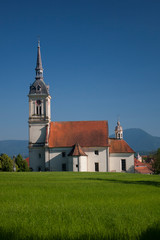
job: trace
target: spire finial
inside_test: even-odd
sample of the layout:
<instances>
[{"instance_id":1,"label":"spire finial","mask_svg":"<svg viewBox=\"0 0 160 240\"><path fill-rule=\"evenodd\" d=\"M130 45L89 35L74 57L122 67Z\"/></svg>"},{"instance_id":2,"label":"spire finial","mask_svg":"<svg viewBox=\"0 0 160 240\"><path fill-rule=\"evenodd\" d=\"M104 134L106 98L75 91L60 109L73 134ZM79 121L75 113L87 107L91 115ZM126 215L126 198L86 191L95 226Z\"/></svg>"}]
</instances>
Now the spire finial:
<instances>
[{"instance_id":1,"label":"spire finial","mask_svg":"<svg viewBox=\"0 0 160 240\"><path fill-rule=\"evenodd\" d=\"M40 35L37 35L38 44L40 41Z\"/></svg>"},{"instance_id":2,"label":"spire finial","mask_svg":"<svg viewBox=\"0 0 160 240\"><path fill-rule=\"evenodd\" d=\"M117 124L119 122L120 124L120 115L118 113L117 118Z\"/></svg>"},{"instance_id":3,"label":"spire finial","mask_svg":"<svg viewBox=\"0 0 160 240\"><path fill-rule=\"evenodd\" d=\"M38 47L40 47L40 38L39 34L37 38L38 40Z\"/></svg>"}]
</instances>

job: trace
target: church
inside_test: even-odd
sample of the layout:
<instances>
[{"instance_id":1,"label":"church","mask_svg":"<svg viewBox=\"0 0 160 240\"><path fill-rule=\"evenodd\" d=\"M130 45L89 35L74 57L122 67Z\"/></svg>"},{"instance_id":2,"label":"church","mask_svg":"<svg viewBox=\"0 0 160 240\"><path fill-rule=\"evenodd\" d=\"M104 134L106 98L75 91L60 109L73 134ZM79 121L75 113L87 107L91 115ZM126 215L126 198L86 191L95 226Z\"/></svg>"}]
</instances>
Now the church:
<instances>
[{"instance_id":1,"label":"church","mask_svg":"<svg viewBox=\"0 0 160 240\"><path fill-rule=\"evenodd\" d=\"M77 121L51 122L51 97L49 93L49 86L46 85L43 78L43 72L40 47L40 43L38 42L36 70L36 75L35 80L30 87L29 94L29 140L29 163L33 171L63 171L86 172L134 172L134 151L123 139L123 130L118 120L115 130L115 138L109 138L108 121Z\"/></svg>"}]
</instances>

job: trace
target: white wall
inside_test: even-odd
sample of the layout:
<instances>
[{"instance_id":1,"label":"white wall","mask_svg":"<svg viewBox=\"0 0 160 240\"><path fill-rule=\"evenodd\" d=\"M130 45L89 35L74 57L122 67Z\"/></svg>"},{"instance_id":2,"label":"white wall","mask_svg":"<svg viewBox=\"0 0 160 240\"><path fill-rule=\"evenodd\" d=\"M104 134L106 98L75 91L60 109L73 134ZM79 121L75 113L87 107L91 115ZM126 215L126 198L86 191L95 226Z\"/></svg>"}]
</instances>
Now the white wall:
<instances>
[{"instance_id":1,"label":"white wall","mask_svg":"<svg viewBox=\"0 0 160 240\"><path fill-rule=\"evenodd\" d=\"M68 164L68 171L73 171L73 157L69 157L67 158Z\"/></svg>"},{"instance_id":2,"label":"white wall","mask_svg":"<svg viewBox=\"0 0 160 240\"><path fill-rule=\"evenodd\" d=\"M109 163L110 167L109 171L111 172L113 171L118 172L122 172L121 165L121 161L122 159L126 159L126 172L134 172L134 154L132 153L111 153L109 159Z\"/></svg>"},{"instance_id":3,"label":"white wall","mask_svg":"<svg viewBox=\"0 0 160 240\"><path fill-rule=\"evenodd\" d=\"M113 171L120 172L122 171L121 166L121 161L122 159L126 159L126 171L129 172L134 172L134 154L126 153L115 153L109 154L109 162L107 162L108 156L108 148L103 147L103 148L98 147L100 148L83 148L83 151L89 156L71 157L68 156L72 148L58 148L52 149L46 148L46 150L43 148L31 148L30 151L30 165L33 169L34 171L38 171L38 168L41 166L44 171L46 166L50 171L62 171L62 164L66 164L66 170L69 171L84 171L95 172L95 162L99 163L99 171L102 172ZM62 152L66 152L66 156L62 158ZM99 154L100 155L95 155L95 150L98 150ZM41 154L41 158L39 158L39 154ZM78 168L75 166L78 165Z\"/></svg>"},{"instance_id":4,"label":"white wall","mask_svg":"<svg viewBox=\"0 0 160 240\"><path fill-rule=\"evenodd\" d=\"M45 124L36 123L38 124L33 123L35 124L30 124L29 131L29 142L32 143L45 143L46 133L46 124L44 125Z\"/></svg>"},{"instance_id":5,"label":"white wall","mask_svg":"<svg viewBox=\"0 0 160 240\"><path fill-rule=\"evenodd\" d=\"M76 172L80 171L78 172L83 172L87 171L87 156L75 156L71 157L71 156L67 159L68 163L68 171L72 171Z\"/></svg>"},{"instance_id":6,"label":"white wall","mask_svg":"<svg viewBox=\"0 0 160 240\"><path fill-rule=\"evenodd\" d=\"M77 171L82 172L88 171L87 170L87 156L76 156L72 157L73 161L72 165L73 163L73 171L75 172L79 172Z\"/></svg>"},{"instance_id":7,"label":"white wall","mask_svg":"<svg viewBox=\"0 0 160 240\"><path fill-rule=\"evenodd\" d=\"M77 156L72 157L73 159L73 170L74 172L78 172L79 170L79 157Z\"/></svg>"},{"instance_id":8,"label":"white wall","mask_svg":"<svg viewBox=\"0 0 160 240\"><path fill-rule=\"evenodd\" d=\"M73 171L71 170L70 169L70 163L69 165L70 161L71 161L69 155L68 157L69 152L70 154L71 148L51 148L53 149L49 149L49 153L50 163L49 162L50 167L50 171L62 171L62 164L66 164L66 170L69 171ZM66 157L62 157L62 152L65 152L66 153Z\"/></svg>"},{"instance_id":9,"label":"white wall","mask_svg":"<svg viewBox=\"0 0 160 240\"><path fill-rule=\"evenodd\" d=\"M33 148L29 149L29 160L30 166L33 170L34 171L39 171L39 169L40 167L42 172L43 171L45 170L45 157L44 148Z\"/></svg>"},{"instance_id":10,"label":"white wall","mask_svg":"<svg viewBox=\"0 0 160 240\"><path fill-rule=\"evenodd\" d=\"M46 160L46 166L50 166L50 170L53 171L62 171L62 164L65 163L66 163L66 170L69 171L84 171L95 172L95 162L99 163L99 171L102 172L106 172L108 168L107 159L108 161L108 148L104 147L99 147L95 148L83 148L83 150L88 156L89 157L84 156L76 157L69 157L68 155L70 152L72 148L55 148L49 149L49 152L50 163L48 162L49 160ZM66 152L66 157L62 157L62 152ZM96 155L95 153L95 150L98 150L99 154L100 155ZM78 168L75 166L78 165Z\"/></svg>"},{"instance_id":11,"label":"white wall","mask_svg":"<svg viewBox=\"0 0 160 240\"><path fill-rule=\"evenodd\" d=\"M108 163L107 165L108 157L108 148L106 147L98 147L94 148L83 148L83 150L88 156L88 166L87 168L89 172L95 172L95 164L96 162L99 163L99 172L107 172L108 166L107 167ZM99 154L100 155L96 155L95 153L95 150L98 150Z\"/></svg>"},{"instance_id":12,"label":"white wall","mask_svg":"<svg viewBox=\"0 0 160 240\"><path fill-rule=\"evenodd\" d=\"M88 161L88 157L86 156L79 156L79 170L80 172L84 172L88 171L87 167L88 163L87 165Z\"/></svg>"}]
</instances>

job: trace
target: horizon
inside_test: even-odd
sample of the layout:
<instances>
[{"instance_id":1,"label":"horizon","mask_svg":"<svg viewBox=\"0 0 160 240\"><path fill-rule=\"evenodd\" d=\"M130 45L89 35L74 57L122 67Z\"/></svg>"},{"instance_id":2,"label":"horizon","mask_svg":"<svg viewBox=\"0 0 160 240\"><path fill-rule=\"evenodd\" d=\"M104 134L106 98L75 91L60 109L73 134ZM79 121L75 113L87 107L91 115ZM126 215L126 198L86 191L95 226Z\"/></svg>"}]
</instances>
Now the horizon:
<instances>
[{"instance_id":1,"label":"horizon","mask_svg":"<svg viewBox=\"0 0 160 240\"><path fill-rule=\"evenodd\" d=\"M41 54L44 71L44 82L50 86L51 104L51 121L69 121L108 120L110 135L114 134L114 129L119 118L123 129L139 128L153 136L160 137L160 130L159 126L160 118L159 94L160 78L160 2L144 0L140 1L136 0L128 2L127 0L110 2L103 0L79 0L75 1L71 0L52 1L46 0L45 4L41 0L22 2L18 0L13 1L9 0L2 3L0 11L1 37L0 51L1 67L1 84L0 107L1 111L0 140L28 140L28 124L29 110L28 96L30 84L34 82L37 53L38 36L40 35Z\"/></svg>"},{"instance_id":2,"label":"horizon","mask_svg":"<svg viewBox=\"0 0 160 240\"><path fill-rule=\"evenodd\" d=\"M153 137L157 137L160 138L159 136L156 136L152 135L144 130L139 128L126 128L128 129L123 129L123 132L125 132L125 131L134 129L135 130L140 130L146 133L147 134L148 134ZM0 138L0 141L4 141L2 142L7 141L28 141L28 139L8 139L2 140L4 139L1 140ZM110 138L114 138L111 136L116 134L113 132L114 133L109 134L108 138L109 137ZM95 119L94 121L96 121ZM123 138L124 140L124 137Z\"/></svg>"}]
</instances>

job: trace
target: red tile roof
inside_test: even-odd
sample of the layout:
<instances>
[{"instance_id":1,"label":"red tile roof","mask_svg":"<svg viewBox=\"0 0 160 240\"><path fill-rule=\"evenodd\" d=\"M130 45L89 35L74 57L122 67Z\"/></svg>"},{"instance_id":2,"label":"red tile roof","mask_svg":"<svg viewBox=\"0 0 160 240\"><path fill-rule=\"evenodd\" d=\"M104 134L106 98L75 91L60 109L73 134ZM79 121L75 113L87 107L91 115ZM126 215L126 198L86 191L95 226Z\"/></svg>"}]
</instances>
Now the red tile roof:
<instances>
[{"instance_id":1,"label":"red tile roof","mask_svg":"<svg viewBox=\"0 0 160 240\"><path fill-rule=\"evenodd\" d=\"M136 167L141 166L145 166L145 163L141 162L135 158L134 161L135 166L138 166Z\"/></svg>"},{"instance_id":2,"label":"red tile roof","mask_svg":"<svg viewBox=\"0 0 160 240\"><path fill-rule=\"evenodd\" d=\"M27 161L29 167L29 158L28 156L25 160Z\"/></svg>"},{"instance_id":3,"label":"red tile roof","mask_svg":"<svg viewBox=\"0 0 160 240\"><path fill-rule=\"evenodd\" d=\"M75 144L73 147L73 149L71 151L68 155L69 156L86 156L88 155L84 152L79 144Z\"/></svg>"},{"instance_id":4,"label":"red tile roof","mask_svg":"<svg viewBox=\"0 0 160 240\"><path fill-rule=\"evenodd\" d=\"M141 155L142 158L147 158L149 156L145 155Z\"/></svg>"},{"instance_id":5,"label":"red tile roof","mask_svg":"<svg viewBox=\"0 0 160 240\"><path fill-rule=\"evenodd\" d=\"M142 167L141 166L139 167L135 167L135 171L136 173L147 174L151 174L154 172L152 171L146 166Z\"/></svg>"},{"instance_id":6,"label":"red tile roof","mask_svg":"<svg viewBox=\"0 0 160 240\"><path fill-rule=\"evenodd\" d=\"M78 143L83 147L96 147L109 146L108 139L108 121L74 121L72 122L51 122L50 125L49 142L49 146L50 148L59 147L71 147L77 143Z\"/></svg>"},{"instance_id":7,"label":"red tile roof","mask_svg":"<svg viewBox=\"0 0 160 240\"><path fill-rule=\"evenodd\" d=\"M122 139L118 139L110 138L109 141L110 146L111 144L109 151L111 153L134 153L134 150Z\"/></svg>"},{"instance_id":8,"label":"red tile roof","mask_svg":"<svg viewBox=\"0 0 160 240\"><path fill-rule=\"evenodd\" d=\"M134 162L135 164L135 171L136 173L147 174L152 174L153 173L152 169L152 165L151 164L147 164L139 161L135 158Z\"/></svg>"}]
</instances>

